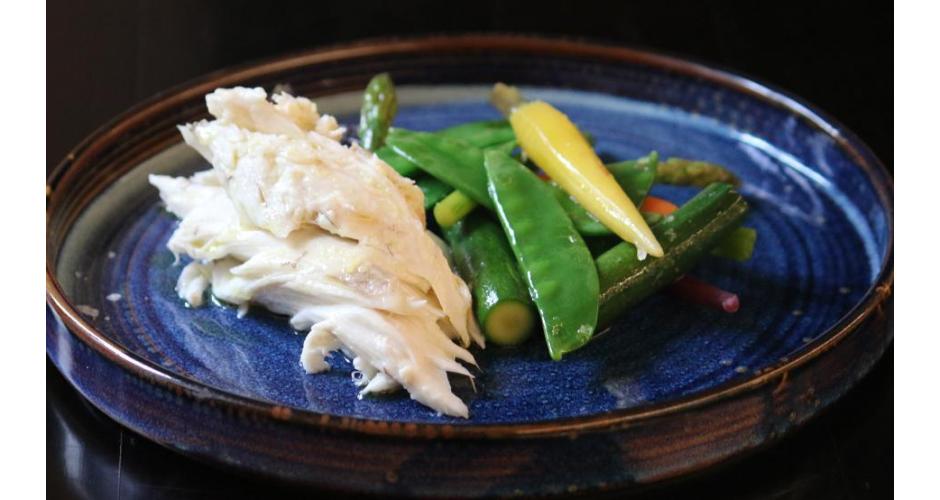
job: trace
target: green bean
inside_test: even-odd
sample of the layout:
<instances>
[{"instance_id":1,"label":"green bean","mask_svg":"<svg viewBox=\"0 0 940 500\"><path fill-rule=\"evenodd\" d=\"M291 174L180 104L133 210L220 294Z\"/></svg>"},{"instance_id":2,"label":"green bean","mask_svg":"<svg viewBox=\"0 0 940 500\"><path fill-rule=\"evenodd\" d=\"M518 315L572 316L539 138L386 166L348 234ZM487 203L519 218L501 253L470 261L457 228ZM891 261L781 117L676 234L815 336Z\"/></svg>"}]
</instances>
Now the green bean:
<instances>
[{"instance_id":1,"label":"green bean","mask_svg":"<svg viewBox=\"0 0 940 500\"><path fill-rule=\"evenodd\" d=\"M525 284L519 274L515 259L500 225L482 214L470 215L445 232L452 249L457 270L471 288L477 318L488 340L499 345L513 345L521 343L529 337L535 323L533 306Z\"/></svg>"},{"instance_id":2,"label":"green bean","mask_svg":"<svg viewBox=\"0 0 940 500\"><path fill-rule=\"evenodd\" d=\"M725 168L719 165L703 161L690 160L676 157L672 157L658 164L656 175L656 182L667 184L704 187L714 182L723 182L736 186L740 186L740 180L732 173Z\"/></svg>"},{"instance_id":3,"label":"green bean","mask_svg":"<svg viewBox=\"0 0 940 500\"><path fill-rule=\"evenodd\" d=\"M585 344L592 336L597 322L599 289L596 267L588 249L548 186L532 172L503 152L489 150L485 156L485 168L488 180L488 190L503 228L540 315L550 356L555 360Z\"/></svg>"},{"instance_id":4,"label":"green bean","mask_svg":"<svg viewBox=\"0 0 940 500\"><path fill-rule=\"evenodd\" d=\"M387 144L398 154L415 164L424 171L465 194L476 202L491 210L493 206L486 189L486 173L483 167L484 158L482 150L463 141L440 136L432 133L410 131L393 127L387 138Z\"/></svg>"},{"instance_id":5,"label":"green bean","mask_svg":"<svg viewBox=\"0 0 940 500\"><path fill-rule=\"evenodd\" d=\"M381 73L372 78L365 89L360 116L359 137L361 146L368 150L373 151L382 146L397 111L397 100L394 85L388 73Z\"/></svg>"},{"instance_id":6,"label":"green bean","mask_svg":"<svg viewBox=\"0 0 940 500\"><path fill-rule=\"evenodd\" d=\"M663 258L640 260L633 245L623 242L606 252L596 259L601 292L600 302L599 325L606 326L626 310L659 289L673 282L689 270L723 238L737 227L747 213L747 203L729 184L716 183L709 186L671 215L665 217L651 228L666 252Z\"/></svg>"}]
</instances>

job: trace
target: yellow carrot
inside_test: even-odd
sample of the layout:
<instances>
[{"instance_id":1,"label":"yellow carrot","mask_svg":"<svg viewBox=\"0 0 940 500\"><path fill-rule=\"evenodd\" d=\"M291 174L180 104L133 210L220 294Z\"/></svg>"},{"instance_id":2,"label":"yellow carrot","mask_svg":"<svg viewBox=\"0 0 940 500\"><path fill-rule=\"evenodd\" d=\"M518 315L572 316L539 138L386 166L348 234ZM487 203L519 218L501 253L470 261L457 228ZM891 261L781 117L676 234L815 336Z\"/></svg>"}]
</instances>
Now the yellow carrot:
<instances>
[{"instance_id":1,"label":"yellow carrot","mask_svg":"<svg viewBox=\"0 0 940 500\"><path fill-rule=\"evenodd\" d=\"M603 164L587 141L565 114L545 102L535 101L517 106L512 110L509 119L518 141L524 152L558 184L609 229L624 240L632 243L639 249L652 256L661 257L664 251L639 211Z\"/></svg>"}]
</instances>

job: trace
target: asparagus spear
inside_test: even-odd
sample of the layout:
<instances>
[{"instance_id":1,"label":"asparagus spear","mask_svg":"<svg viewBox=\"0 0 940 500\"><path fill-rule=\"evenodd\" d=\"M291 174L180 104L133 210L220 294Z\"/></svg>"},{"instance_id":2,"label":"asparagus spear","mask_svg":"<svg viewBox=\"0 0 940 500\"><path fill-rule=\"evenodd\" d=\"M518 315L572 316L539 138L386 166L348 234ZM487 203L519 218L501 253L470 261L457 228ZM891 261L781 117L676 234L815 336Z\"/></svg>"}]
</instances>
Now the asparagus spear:
<instances>
[{"instance_id":1,"label":"asparagus spear","mask_svg":"<svg viewBox=\"0 0 940 500\"><path fill-rule=\"evenodd\" d=\"M714 182L723 182L736 186L740 186L740 180L732 173L720 165L703 161L685 159L676 157L671 157L658 164L656 171L656 182L666 184L695 186L704 187Z\"/></svg>"},{"instance_id":2,"label":"asparagus spear","mask_svg":"<svg viewBox=\"0 0 940 500\"><path fill-rule=\"evenodd\" d=\"M382 146L386 137L397 110L397 100L394 85L388 73L382 73L373 77L368 84L364 93L360 117L359 137L361 146L370 151L374 151Z\"/></svg>"}]
</instances>

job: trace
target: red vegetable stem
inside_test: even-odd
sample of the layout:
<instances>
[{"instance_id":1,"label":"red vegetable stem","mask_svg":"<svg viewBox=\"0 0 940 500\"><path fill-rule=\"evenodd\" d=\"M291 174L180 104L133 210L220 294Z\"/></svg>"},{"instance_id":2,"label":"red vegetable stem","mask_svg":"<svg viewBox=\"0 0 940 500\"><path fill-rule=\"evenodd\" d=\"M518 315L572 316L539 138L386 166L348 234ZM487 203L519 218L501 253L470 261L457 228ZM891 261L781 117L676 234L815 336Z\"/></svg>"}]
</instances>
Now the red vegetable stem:
<instances>
[{"instance_id":1,"label":"red vegetable stem","mask_svg":"<svg viewBox=\"0 0 940 500\"><path fill-rule=\"evenodd\" d=\"M730 313L737 312L740 306L740 301L737 294L726 291L707 283L687 275L685 275L667 288L674 295L691 302L715 308Z\"/></svg>"}]
</instances>

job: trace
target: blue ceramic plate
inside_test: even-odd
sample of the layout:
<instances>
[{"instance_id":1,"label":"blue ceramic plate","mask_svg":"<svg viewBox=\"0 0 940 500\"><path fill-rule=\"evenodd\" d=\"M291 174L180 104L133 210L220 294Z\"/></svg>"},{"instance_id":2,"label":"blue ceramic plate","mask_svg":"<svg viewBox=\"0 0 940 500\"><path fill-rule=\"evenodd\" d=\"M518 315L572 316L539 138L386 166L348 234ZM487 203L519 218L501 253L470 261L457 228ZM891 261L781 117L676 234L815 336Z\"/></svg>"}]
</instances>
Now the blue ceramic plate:
<instances>
[{"instance_id":1,"label":"blue ceramic plate","mask_svg":"<svg viewBox=\"0 0 940 500\"><path fill-rule=\"evenodd\" d=\"M743 78L679 60L618 48L516 37L460 37L362 44L301 55L213 75L138 106L93 135L49 176L47 354L78 390L106 413L137 432L186 453L282 477L356 491L469 495L602 489L655 481L705 467L775 439L844 393L877 360L891 337L892 184L882 166L850 132L797 100ZM400 86L398 126L429 131L471 120L498 118L485 99L491 83L500 80L522 84L526 95L552 102L597 139L597 151L610 160L633 158L655 149L663 155L704 159L728 166L741 177L751 211L746 223L760 234L754 257L744 264L708 258L694 274L741 295L742 309L732 316L657 294L626 314L607 332L561 362L551 362L539 336L522 347L475 352L481 369L475 388L454 378L455 392L470 404L470 420L442 417L404 395L357 399L348 361L335 355L331 372L308 376L297 363L304 335L292 330L285 319L255 308L242 320L226 305L188 309L173 291L181 267L164 245L176 225L146 181L147 173L189 174L208 165L182 143L172 126L203 117L202 95L219 86L288 84L354 128L364 82L378 71L390 71ZM695 194L691 188L663 188L658 194L680 202Z\"/></svg>"}]
</instances>

